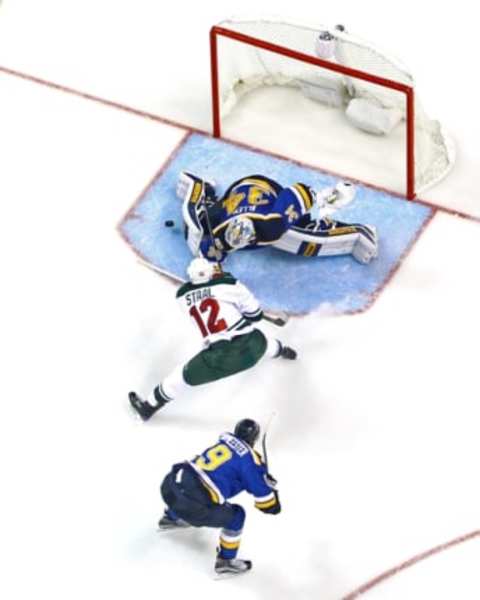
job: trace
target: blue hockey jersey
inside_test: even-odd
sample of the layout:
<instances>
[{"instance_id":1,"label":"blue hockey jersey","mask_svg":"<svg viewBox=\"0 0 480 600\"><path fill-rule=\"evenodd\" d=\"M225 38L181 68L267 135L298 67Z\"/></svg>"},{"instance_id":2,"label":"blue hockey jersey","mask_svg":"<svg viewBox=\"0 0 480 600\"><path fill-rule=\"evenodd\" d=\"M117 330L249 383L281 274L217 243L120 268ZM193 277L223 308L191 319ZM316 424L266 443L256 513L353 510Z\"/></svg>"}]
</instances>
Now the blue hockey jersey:
<instances>
[{"instance_id":1,"label":"blue hockey jersey","mask_svg":"<svg viewBox=\"0 0 480 600\"><path fill-rule=\"evenodd\" d=\"M297 223L300 218L313 208L313 193L307 185L300 183L284 188L273 180L261 175L252 175L241 179L233 183L227 190L221 199L208 209L209 218L217 249L226 253L232 250L225 239L225 232L230 220L241 215L248 216L253 222L255 230L255 237L245 249L253 249L274 243L291 227ZM211 242L207 235L202 242L201 249L203 256L209 256L209 247Z\"/></svg>"},{"instance_id":2,"label":"blue hockey jersey","mask_svg":"<svg viewBox=\"0 0 480 600\"><path fill-rule=\"evenodd\" d=\"M258 453L241 440L230 433L225 433L220 436L218 443L208 448L189 463L194 469L215 503L222 503L241 492L246 491L255 497L255 507L265 512L280 512L280 504L277 493L267 482L266 478L267 470Z\"/></svg>"}]
</instances>

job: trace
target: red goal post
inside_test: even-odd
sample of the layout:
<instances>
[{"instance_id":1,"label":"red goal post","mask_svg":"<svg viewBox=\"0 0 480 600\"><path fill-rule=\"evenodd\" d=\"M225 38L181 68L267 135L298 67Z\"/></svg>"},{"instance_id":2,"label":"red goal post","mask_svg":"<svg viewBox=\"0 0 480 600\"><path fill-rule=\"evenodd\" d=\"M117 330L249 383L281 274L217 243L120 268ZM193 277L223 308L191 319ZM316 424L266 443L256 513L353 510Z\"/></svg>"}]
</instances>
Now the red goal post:
<instances>
[{"instance_id":1,"label":"red goal post","mask_svg":"<svg viewBox=\"0 0 480 600\"><path fill-rule=\"evenodd\" d=\"M294 47L296 44L284 45L267 38L276 36L268 32L261 37L246 33L248 24L263 25L263 21L257 22L237 22L226 22L227 26L222 24L212 27L210 34L211 79L213 122L213 137L221 137L221 124L222 102L220 86L221 76L219 66L219 60L223 60L223 56L219 54L219 38L227 38L239 43L238 53L242 52L241 45L260 50L332 72L393 91L404 96L404 118L406 126L405 134L406 198L414 199L418 191L417 187L427 187L416 184L415 174L416 164L416 136L419 125L415 122L417 102L414 86L362 69L320 58L313 53L309 54ZM283 23L265 22L268 26L288 27L295 31L301 29L304 36L306 28ZM441 169L436 168L434 175L430 179L437 181L448 171L450 163L445 167L442 162ZM436 122L428 120L425 115L425 122L429 125ZM399 71L404 79L409 80L403 71ZM308 28L309 36L316 31ZM421 107L418 112L424 114ZM386 73L390 73L389 69L385 68ZM431 181L426 184L431 185Z\"/></svg>"}]
</instances>

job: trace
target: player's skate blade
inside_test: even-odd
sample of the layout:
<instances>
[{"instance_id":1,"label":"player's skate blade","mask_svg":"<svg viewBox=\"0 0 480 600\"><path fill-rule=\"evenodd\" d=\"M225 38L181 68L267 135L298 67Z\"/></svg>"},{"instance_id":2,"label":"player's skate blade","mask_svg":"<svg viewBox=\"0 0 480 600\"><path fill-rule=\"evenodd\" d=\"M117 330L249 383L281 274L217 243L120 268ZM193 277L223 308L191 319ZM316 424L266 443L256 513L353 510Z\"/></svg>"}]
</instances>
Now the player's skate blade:
<instances>
[{"instance_id":1,"label":"player's skate blade","mask_svg":"<svg viewBox=\"0 0 480 600\"><path fill-rule=\"evenodd\" d=\"M220 579L237 575L243 574L249 571L252 567L252 562L248 560L236 559L227 559L217 558L215 563L215 567L216 579Z\"/></svg>"},{"instance_id":2,"label":"player's skate blade","mask_svg":"<svg viewBox=\"0 0 480 600\"><path fill-rule=\"evenodd\" d=\"M157 408L148 403L141 399L136 392L131 391L128 395L130 404L135 411L141 418L144 422L150 419L152 415L156 412Z\"/></svg>"},{"instance_id":3,"label":"player's skate blade","mask_svg":"<svg viewBox=\"0 0 480 600\"><path fill-rule=\"evenodd\" d=\"M188 528L192 526L184 520L180 519L174 520L169 518L169 517L165 515L158 521L158 527L159 531L165 531L178 530Z\"/></svg>"},{"instance_id":4,"label":"player's skate blade","mask_svg":"<svg viewBox=\"0 0 480 600\"><path fill-rule=\"evenodd\" d=\"M297 357L297 352L293 349L287 346L282 346L280 353L280 357L281 357L287 360L295 360Z\"/></svg>"}]
</instances>

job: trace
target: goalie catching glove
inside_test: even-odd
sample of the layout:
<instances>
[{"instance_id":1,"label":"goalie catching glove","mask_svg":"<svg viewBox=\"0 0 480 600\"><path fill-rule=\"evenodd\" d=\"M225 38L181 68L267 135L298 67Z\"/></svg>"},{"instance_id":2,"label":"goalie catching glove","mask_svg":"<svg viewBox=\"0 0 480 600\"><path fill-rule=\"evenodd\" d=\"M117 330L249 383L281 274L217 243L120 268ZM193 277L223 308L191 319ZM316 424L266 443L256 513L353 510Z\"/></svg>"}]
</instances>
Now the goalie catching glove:
<instances>
[{"instance_id":1,"label":"goalie catching glove","mask_svg":"<svg viewBox=\"0 0 480 600\"><path fill-rule=\"evenodd\" d=\"M343 181L345 182L340 182L335 186L328 187L316 192L316 206L322 216L325 216L332 213L336 210L344 207L351 203L354 199L356 194L356 188L351 182Z\"/></svg>"}]
</instances>

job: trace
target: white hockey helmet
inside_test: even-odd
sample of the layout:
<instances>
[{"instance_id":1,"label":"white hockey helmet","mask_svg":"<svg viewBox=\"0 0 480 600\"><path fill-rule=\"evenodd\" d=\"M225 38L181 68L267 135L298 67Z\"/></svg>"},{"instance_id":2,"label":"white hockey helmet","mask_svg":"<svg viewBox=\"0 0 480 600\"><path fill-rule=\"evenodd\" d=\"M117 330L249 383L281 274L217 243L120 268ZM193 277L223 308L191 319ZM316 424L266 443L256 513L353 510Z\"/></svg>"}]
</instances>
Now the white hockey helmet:
<instances>
[{"instance_id":1,"label":"white hockey helmet","mask_svg":"<svg viewBox=\"0 0 480 600\"><path fill-rule=\"evenodd\" d=\"M197 257L192 260L189 265L187 269L187 273L190 280L193 284L200 284L205 283L212 279L215 273L216 263L211 262L206 259L202 257Z\"/></svg>"},{"instance_id":2,"label":"white hockey helmet","mask_svg":"<svg viewBox=\"0 0 480 600\"><path fill-rule=\"evenodd\" d=\"M248 216L241 215L233 218L227 225L225 233L225 241L234 249L239 249L248 245L255 237L255 230L253 222Z\"/></svg>"}]
</instances>

